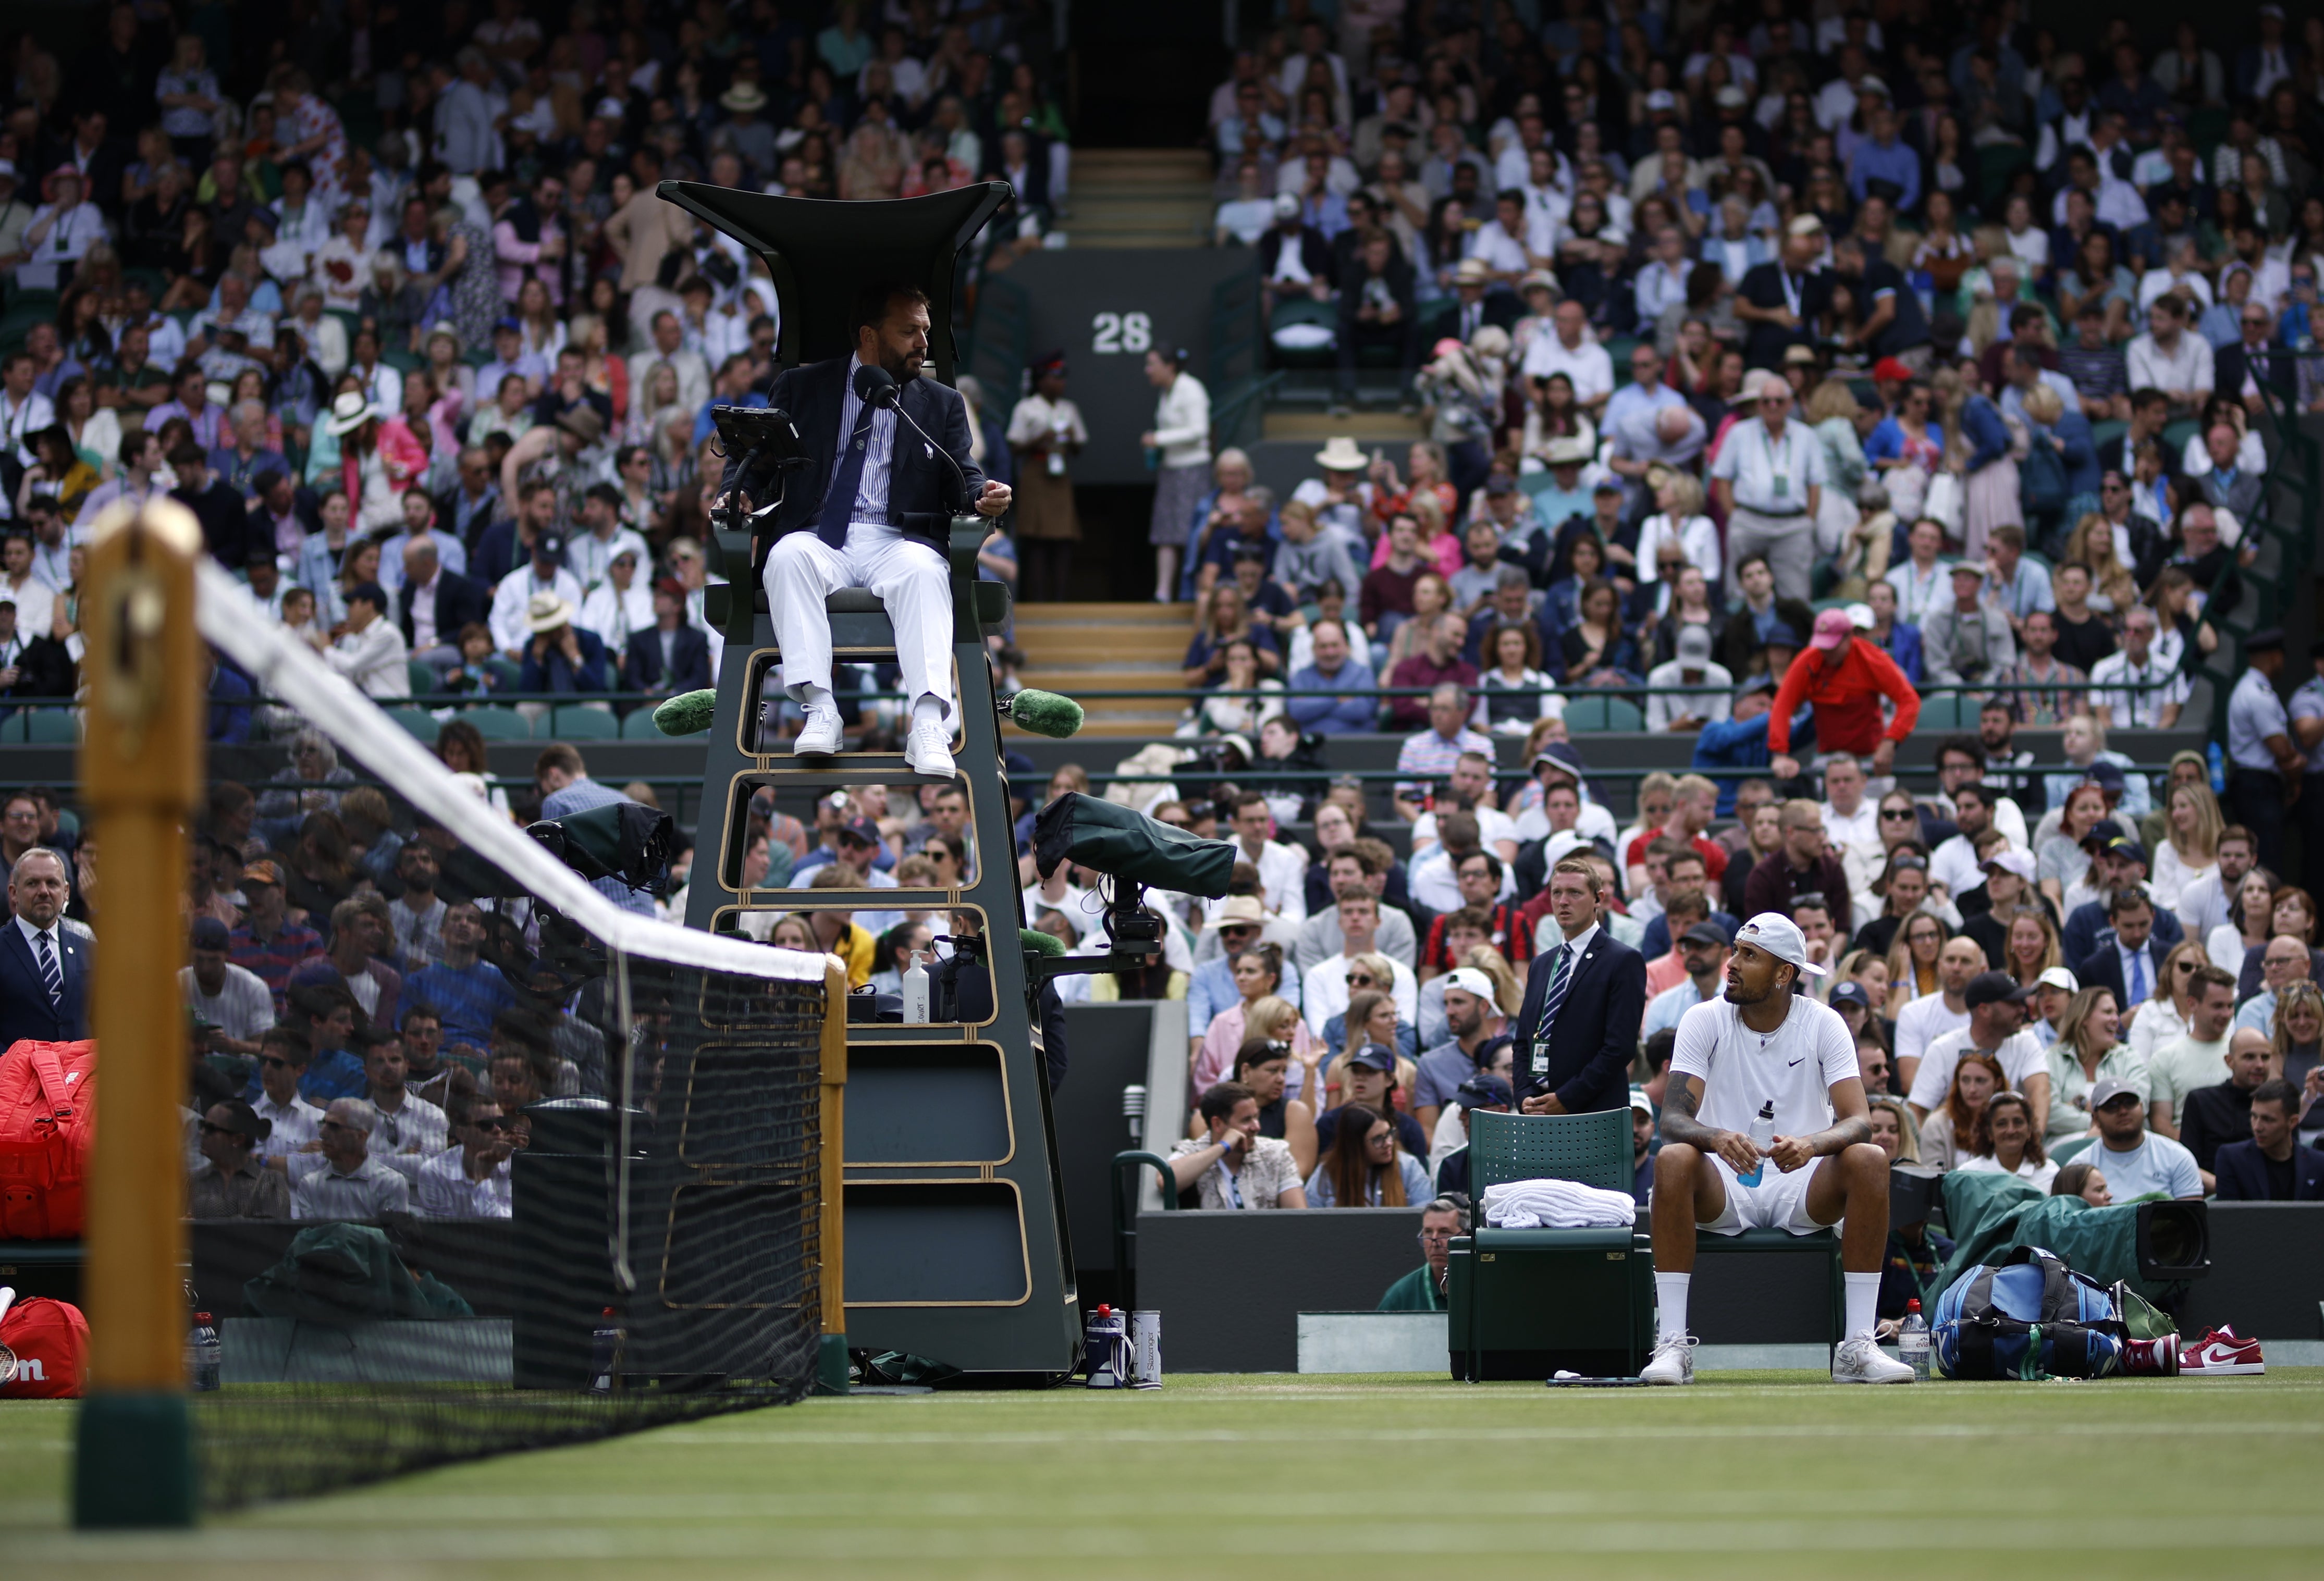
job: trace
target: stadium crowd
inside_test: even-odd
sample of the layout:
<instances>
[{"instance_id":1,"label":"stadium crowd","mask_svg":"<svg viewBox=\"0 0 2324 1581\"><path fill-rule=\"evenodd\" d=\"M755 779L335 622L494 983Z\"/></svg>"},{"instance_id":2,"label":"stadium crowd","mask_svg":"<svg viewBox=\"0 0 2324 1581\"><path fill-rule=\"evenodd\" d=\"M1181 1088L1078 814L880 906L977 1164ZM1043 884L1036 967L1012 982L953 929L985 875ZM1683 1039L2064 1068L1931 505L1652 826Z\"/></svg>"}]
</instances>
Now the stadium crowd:
<instances>
[{"instance_id":1,"label":"stadium crowd","mask_svg":"<svg viewBox=\"0 0 2324 1581\"><path fill-rule=\"evenodd\" d=\"M266 39L230 7L112 5L79 48L52 54L37 33L11 30L13 81L0 167L0 696L65 699L74 695L82 544L106 505L170 495L196 513L212 555L368 694L667 694L712 684L720 642L703 613L705 515L720 474L710 405L762 405L774 371L777 301L762 264L655 192L665 179L825 198L907 198L999 176L1017 195L980 242L979 266L1038 245L1069 177L1069 142L1050 87L1052 33L1025 5L583 5L569 10L450 0L343 17L318 13ZM214 736L236 742L270 722L242 704L248 681L222 663ZM984 472L1011 475L1003 412L973 427Z\"/></svg>"},{"instance_id":2,"label":"stadium crowd","mask_svg":"<svg viewBox=\"0 0 2324 1581\"><path fill-rule=\"evenodd\" d=\"M2195 752L2144 772L2107 734L2175 725L2254 556L2267 491L2266 400L2323 406L2310 324L2324 236L2317 108L2324 28L2260 7L2255 42L2226 62L2190 29L2149 51L2116 19L2068 40L2009 6L1562 5L1555 15L1346 4L1326 23L1296 1L1213 97L1223 239L1253 249L1283 354L1328 347L1343 403L1381 366L1428 431L1395 459L1334 438L1280 499L1183 416L1194 376L1157 353L1157 595L1192 601L1185 747L1231 753L1235 788L1170 785L1176 749L1135 758L1108 792L1243 852L1223 900L1165 896L1166 959L1143 979L1065 979L1074 993L1185 998L1194 1119L1176 1167L1193 1200L1240 1209L1422 1202L1465 1186L1462 1117L1513 1102L1510 1035L1536 954L1557 942L1551 871L1586 864L1591 925L1646 958L1631 1102L1643 1194L1677 1016L1717 991L1739 918L1780 910L1832 970L1817 990L1849 1024L1895 1158L2011 1173L2088 1197L2270 1195L2322 1122L2319 798L2291 794L2324 761L2324 676L2281 702L2282 638L2247 637L2218 772ZM1038 246L1069 174L1042 32L1021 7L626 5L540 18L501 0L307 28L271 51L236 47L223 8L112 7L102 40L63 62L25 38L0 151L0 251L8 310L46 314L0 362L0 677L18 698L72 695L80 547L98 510L168 492L195 511L213 555L369 694L659 694L709 684L721 653L703 611L713 402L763 400L777 326L752 261L653 195L665 177L846 198L906 195L999 174L1019 195L991 247ZM187 889L202 1110L189 1118L198 1214L500 1216L529 1101L603 1089L606 1051L547 985L504 979L456 840L394 810L219 662L212 738L289 737L279 783L216 786ZM830 894L745 924L890 988L943 915L856 906L862 891L954 880L980 862L957 789L859 786L793 809L754 804L742 841L746 887ZM51 795L15 795L0 813L15 920L44 937L95 923L97 855ZM1624 825L1566 728L1577 704L1637 701L1644 728L1692 740L1695 772L1641 778ZM517 814L594 783L572 747L549 748L529 786L493 782L477 730L452 716L437 752ZM1025 429L971 389L984 471L1077 442L1049 368ZM1023 874L1027 920L1081 951L1103 949L1087 874ZM1331 735L1403 735L1393 795L1308 778ZM1894 753L1934 692L1969 696L1976 725L1939 741L1933 785L1900 782ZM2015 733L2057 728L2060 757L2039 762ZM1496 768L1496 738L1524 740L1517 776ZM1013 576L1014 544L996 533L987 570Z\"/></svg>"}]
</instances>

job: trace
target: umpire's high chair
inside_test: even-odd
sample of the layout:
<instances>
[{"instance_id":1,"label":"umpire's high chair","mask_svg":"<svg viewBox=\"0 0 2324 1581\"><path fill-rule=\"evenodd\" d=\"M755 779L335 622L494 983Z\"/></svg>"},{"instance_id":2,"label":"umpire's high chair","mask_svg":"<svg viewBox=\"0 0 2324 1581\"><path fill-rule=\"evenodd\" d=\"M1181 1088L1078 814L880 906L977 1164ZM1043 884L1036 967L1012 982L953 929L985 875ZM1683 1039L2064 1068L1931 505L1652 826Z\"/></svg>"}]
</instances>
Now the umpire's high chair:
<instances>
[{"instance_id":1,"label":"umpire's high chair","mask_svg":"<svg viewBox=\"0 0 2324 1581\"><path fill-rule=\"evenodd\" d=\"M991 524L962 517L949 532L957 725L952 749L970 804L970 866L954 887L876 889L767 887L743 870L750 803L763 789L783 811L812 820L816 797L853 785L905 786L918 779L898 753L843 752L829 758L798 759L761 713L779 659L761 574L770 544L737 522L716 523L715 560L730 583L707 591L706 615L725 635L687 924L764 936L774 913L914 909L938 913L937 933L960 937L990 965L991 1009L921 1025L850 1019L844 1129L844 1314L825 1314L826 1331L844 1329L850 1348L910 1353L974 1374L1056 1378L1076 1365L1081 1328L1063 1202L1056 1179L1048 1092L1019 937L1020 905L997 708L984 639L1009 618L1007 587L978 580L976 555ZM901 279L929 292L933 328L927 376L949 381L954 260L1008 193L998 183L891 203L834 204L670 182L659 193L740 240L768 264L783 309L778 354L784 365L847 354L846 308L863 280ZM895 633L880 602L863 590L842 590L826 601L835 660L842 665L892 661Z\"/></svg>"}]
</instances>

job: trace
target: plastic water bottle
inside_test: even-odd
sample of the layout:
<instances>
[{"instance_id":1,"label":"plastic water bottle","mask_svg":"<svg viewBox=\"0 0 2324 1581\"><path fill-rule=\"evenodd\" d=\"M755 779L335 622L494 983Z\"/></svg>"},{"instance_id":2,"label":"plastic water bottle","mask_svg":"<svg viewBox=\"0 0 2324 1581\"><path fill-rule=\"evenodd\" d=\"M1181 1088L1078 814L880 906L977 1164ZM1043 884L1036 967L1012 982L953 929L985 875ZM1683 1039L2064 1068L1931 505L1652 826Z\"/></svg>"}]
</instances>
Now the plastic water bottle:
<instances>
[{"instance_id":1,"label":"plastic water bottle","mask_svg":"<svg viewBox=\"0 0 2324 1581\"><path fill-rule=\"evenodd\" d=\"M2223 796L2226 793L2226 774L2223 755L2219 743L2213 741L2207 746L2208 767L2214 795Z\"/></svg>"},{"instance_id":2,"label":"plastic water bottle","mask_svg":"<svg viewBox=\"0 0 2324 1581\"><path fill-rule=\"evenodd\" d=\"M1898 1330L1899 1358L1911 1367L1916 1382L1927 1382L1931 1374L1931 1335L1918 1299L1909 1300L1904 1317Z\"/></svg>"},{"instance_id":3,"label":"plastic water bottle","mask_svg":"<svg viewBox=\"0 0 2324 1581\"><path fill-rule=\"evenodd\" d=\"M901 976L901 1020L904 1024L921 1025L928 1023L930 1018L929 975L923 961L924 952L915 951L908 967Z\"/></svg>"},{"instance_id":4,"label":"plastic water bottle","mask_svg":"<svg viewBox=\"0 0 2324 1581\"><path fill-rule=\"evenodd\" d=\"M613 1307L605 1307L602 1311L599 1324L592 1329L592 1356L587 1393L607 1396L614 1392L625 1336Z\"/></svg>"},{"instance_id":5,"label":"plastic water bottle","mask_svg":"<svg viewBox=\"0 0 2324 1581\"><path fill-rule=\"evenodd\" d=\"M1771 1144L1774 1135L1774 1119L1772 1099L1763 1104L1748 1132L1751 1142L1761 1151L1761 1158L1748 1175L1738 1175L1738 1184L1747 1187L1757 1187L1764 1176L1766 1165L1766 1152Z\"/></svg>"},{"instance_id":6,"label":"plastic water bottle","mask_svg":"<svg viewBox=\"0 0 2324 1581\"><path fill-rule=\"evenodd\" d=\"M222 1344L211 1313L200 1311L195 1313L187 1345L189 1380L193 1392L215 1392L221 1387Z\"/></svg>"}]
</instances>

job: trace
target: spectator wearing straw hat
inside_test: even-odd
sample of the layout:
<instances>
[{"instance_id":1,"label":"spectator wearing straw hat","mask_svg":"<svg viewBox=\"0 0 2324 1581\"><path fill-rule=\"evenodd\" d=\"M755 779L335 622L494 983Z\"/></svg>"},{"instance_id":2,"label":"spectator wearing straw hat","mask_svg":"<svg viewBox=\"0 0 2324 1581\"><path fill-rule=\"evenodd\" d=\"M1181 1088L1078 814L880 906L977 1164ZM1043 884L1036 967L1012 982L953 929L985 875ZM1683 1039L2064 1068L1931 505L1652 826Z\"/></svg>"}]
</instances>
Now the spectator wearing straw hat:
<instances>
[{"instance_id":1,"label":"spectator wearing straw hat","mask_svg":"<svg viewBox=\"0 0 2324 1581\"><path fill-rule=\"evenodd\" d=\"M596 633L576 624L575 604L553 591L532 594L528 602L525 619L529 639L524 648L519 689L526 693L595 694L610 690L610 675L604 644Z\"/></svg>"},{"instance_id":2,"label":"spectator wearing straw hat","mask_svg":"<svg viewBox=\"0 0 2324 1581\"><path fill-rule=\"evenodd\" d=\"M342 486L354 510L356 530L393 529L403 522L403 492L420 483L429 466L428 451L401 417L383 411L360 391L345 391L335 399L326 429L340 441Z\"/></svg>"}]
</instances>

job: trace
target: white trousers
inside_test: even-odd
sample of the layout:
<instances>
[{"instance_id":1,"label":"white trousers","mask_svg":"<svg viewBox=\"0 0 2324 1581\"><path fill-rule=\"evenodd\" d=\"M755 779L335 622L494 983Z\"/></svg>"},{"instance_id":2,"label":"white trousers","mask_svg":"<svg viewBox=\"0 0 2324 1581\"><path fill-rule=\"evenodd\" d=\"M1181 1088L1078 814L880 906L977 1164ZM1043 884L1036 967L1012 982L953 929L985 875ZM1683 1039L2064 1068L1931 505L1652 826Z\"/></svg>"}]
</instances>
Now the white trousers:
<instances>
[{"instance_id":1,"label":"white trousers","mask_svg":"<svg viewBox=\"0 0 2324 1581\"><path fill-rule=\"evenodd\" d=\"M890 620L908 705L924 694L940 699L948 730L955 718L950 672L954 621L948 565L934 547L890 529L854 522L843 550L834 551L811 531L795 531L778 540L768 556L763 580L781 658L784 688L795 701L804 702L810 688L832 689L833 646L825 599L840 588L864 588L880 599Z\"/></svg>"}]
</instances>

